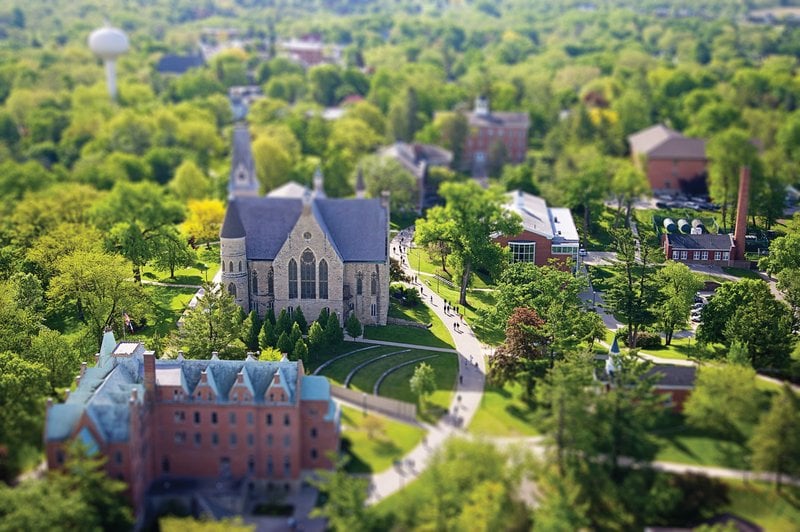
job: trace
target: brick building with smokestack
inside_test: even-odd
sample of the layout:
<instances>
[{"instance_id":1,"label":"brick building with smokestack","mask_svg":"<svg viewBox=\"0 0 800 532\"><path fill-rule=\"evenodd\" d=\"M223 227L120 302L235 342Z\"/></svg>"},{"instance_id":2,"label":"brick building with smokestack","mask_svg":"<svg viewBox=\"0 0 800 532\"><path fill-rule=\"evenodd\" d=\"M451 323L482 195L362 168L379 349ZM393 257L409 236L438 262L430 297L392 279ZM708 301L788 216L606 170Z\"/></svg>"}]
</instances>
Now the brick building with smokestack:
<instances>
[{"instance_id":1,"label":"brick building with smokestack","mask_svg":"<svg viewBox=\"0 0 800 532\"><path fill-rule=\"evenodd\" d=\"M305 375L302 361L258 361L249 354L246 360L220 360L214 352L209 360L187 360L180 355L176 360L159 360L139 342L116 342L112 332L106 331L94 368L82 365L76 388L62 405L48 400L45 429L46 458L50 470L64 466L67 445L74 440L80 440L88 451L98 453L108 458L105 467L108 475L128 483L128 495L137 515L141 517L148 488L155 482L174 479L213 480L247 480L255 485L271 483L294 484L304 471L332 467L327 453L339 450L340 411L331 398L329 382L323 377Z\"/></svg>"},{"instance_id":2,"label":"brick building with smokestack","mask_svg":"<svg viewBox=\"0 0 800 532\"><path fill-rule=\"evenodd\" d=\"M745 247L750 186L750 168L742 167L740 171L740 177L734 233L704 234L667 233L663 237L663 245L666 258L677 262L706 264L749 268L749 262L745 258Z\"/></svg>"}]
</instances>

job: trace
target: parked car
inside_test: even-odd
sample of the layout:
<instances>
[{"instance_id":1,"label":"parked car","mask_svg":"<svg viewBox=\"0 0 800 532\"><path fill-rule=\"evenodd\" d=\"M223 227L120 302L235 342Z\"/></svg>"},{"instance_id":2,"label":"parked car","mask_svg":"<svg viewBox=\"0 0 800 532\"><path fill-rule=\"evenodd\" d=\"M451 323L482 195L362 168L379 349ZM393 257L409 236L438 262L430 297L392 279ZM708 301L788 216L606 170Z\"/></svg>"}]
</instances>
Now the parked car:
<instances>
[{"instance_id":1,"label":"parked car","mask_svg":"<svg viewBox=\"0 0 800 532\"><path fill-rule=\"evenodd\" d=\"M579 251L579 255L583 257L587 256L588 254L587 250L584 248L580 248Z\"/></svg>"}]
</instances>

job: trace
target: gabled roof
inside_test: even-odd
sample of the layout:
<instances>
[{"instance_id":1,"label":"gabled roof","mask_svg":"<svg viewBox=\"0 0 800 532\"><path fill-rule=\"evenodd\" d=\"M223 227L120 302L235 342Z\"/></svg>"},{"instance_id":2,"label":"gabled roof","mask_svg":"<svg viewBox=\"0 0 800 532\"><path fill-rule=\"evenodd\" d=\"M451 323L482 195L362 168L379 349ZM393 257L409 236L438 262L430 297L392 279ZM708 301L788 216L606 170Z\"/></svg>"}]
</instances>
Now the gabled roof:
<instances>
[{"instance_id":1,"label":"gabled roof","mask_svg":"<svg viewBox=\"0 0 800 532\"><path fill-rule=\"evenodd\" d=\"M521 215L523 230L543 236L555 244L564 243L578 243L579 237L571 213L567 208L549 208L543 198L518 190L506 193L506 208Z\"/></svg>"},{"instance_id":2,"label":"gabled roof","mask_svg":"<svg viewBox=\"0 0 800 532\"><path fill-rule=\"evenodd\" d=\"M528 113L512 112L492 112L488 114L484 114L473 112L469 112L468 117L469 125L475 127L511 127L528 128L530 124L530 119Z\"/></svg>"},{"instance_id":3,"label":"gabled roof","mask_svg":"<svg viewBox=\"0 0 800 532\"><path fill-rule=\"evenodd\" d=\"M305 186L294 181L290 181L272 190L267 195L267 197L284 198L290 198L301 199L309 189Z\"/></svg>"},{"instance_id":4,"label":"gabled roof","mask_svg":"<svg viewBox=\"0 0 800 532\"><path fill-rule=\"evenodd\" d=\"M629 136L628 139L631 151L640 154L644 154L649 158L682 159L690 159L705 160L705 141L701 139L685 137L680 133L661 124L657 124Z\"/></svg>"},{"instance_id":5,"label":"gabled roof","mask_svg":"<svg viewBox=\"0 0 800 532\"><path fill-rule=\"evenodd\" d=\"M345 262L382 262L386 261L387 213L378 199L342 199L312 198L312 210L320 225ZM221 231L221 238L235 238L246 235L246 255L249 260L274 260L303 211L302 199L292 198L268 197L259 198L240 197L231 199Z\"/></svg>"},{"instance_id":6,"label":"gabled roof","mask_svg":"<svg viewBox=\"0 0 800 532\"><path fill-rule=\"evenodd\" d=\"M672 249L730 251L734 244L733 235L729 234L701 234L697 235L675 234L666 234L667 242Z\"/></svg>"},{"instance_id":7,"label":"gabled roof","mask_svg":"<svg viewBox=\"0 0 800 532\"><path fill-rule=\"evenodd\" d=\"M649 370L646 375L656 375L658 379L655 386L668 387L693 388L696 376L696 366L683 366L663 364L658 364Z\"/></svg>"}]
</instances>

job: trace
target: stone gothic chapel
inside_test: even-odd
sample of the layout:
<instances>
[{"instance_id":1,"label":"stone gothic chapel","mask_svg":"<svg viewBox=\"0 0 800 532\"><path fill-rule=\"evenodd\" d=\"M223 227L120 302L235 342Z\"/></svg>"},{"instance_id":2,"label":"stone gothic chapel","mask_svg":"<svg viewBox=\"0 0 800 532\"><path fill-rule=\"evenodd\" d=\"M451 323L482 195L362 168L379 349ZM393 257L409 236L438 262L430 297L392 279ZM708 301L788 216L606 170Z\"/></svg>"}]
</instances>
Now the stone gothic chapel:
<instances>
[{"instance_id":1,"label":"stone gothic chapel","mask_svg":"<svg viewBox=\"0 0 800 532\"><path fill-rule=\"evenodd\" d=\"M233 133L232 162L229 186L229 201L221 231L221 283L245 311L256 310L262 318L270 307L278 314L284 308L290 314L299 307L310 321L324 308L337 313L343 322L353 312L363 324L386 325L389 303L389 199L387 193L380 199L364 199L361 179L355 199L326 198L323 188L323 178L319 170L314 174L314 190L292 182L272 191L266 197L260 197L247 125L237 125Z\"/></svg>"}]
</instances>

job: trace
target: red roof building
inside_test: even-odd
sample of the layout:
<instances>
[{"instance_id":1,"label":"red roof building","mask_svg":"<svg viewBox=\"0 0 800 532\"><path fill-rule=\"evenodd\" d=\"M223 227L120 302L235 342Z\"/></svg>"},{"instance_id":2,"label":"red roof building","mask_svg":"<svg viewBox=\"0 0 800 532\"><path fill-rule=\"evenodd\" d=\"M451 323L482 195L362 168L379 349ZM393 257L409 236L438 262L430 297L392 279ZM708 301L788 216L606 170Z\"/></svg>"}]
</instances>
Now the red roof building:
<instances>
[{"instance_id":1,"label":"red roof building","mask_svg":"<svg viewBox=\"0 0 800 532\"><path fill-rule=\"evenodd\" d=\"M633 161L646 174L653 191L664 193L681 191L697 180L705 181L707 169L707 161L705 149L705 140L687 137L661 124L658 124L629 136L628 140Z\"/></svg>"}]
</instances>

